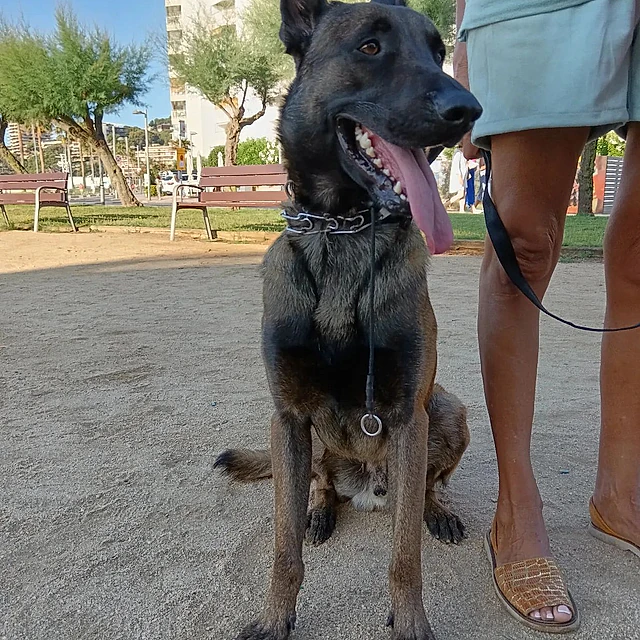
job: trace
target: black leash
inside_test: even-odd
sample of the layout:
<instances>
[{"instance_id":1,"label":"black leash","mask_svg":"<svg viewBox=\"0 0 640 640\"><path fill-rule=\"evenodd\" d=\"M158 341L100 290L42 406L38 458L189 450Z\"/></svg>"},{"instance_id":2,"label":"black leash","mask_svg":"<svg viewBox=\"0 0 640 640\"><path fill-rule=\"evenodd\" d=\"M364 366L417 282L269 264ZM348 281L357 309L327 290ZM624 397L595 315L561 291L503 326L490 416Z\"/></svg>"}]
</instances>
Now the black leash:
<instances>
[{"instance_id":1,"label":"black leash","mask_svg":"<svg viewBox=\"0 0 640 640\"><path fill-rule=\"evenodd\" d=\"M483 199L485 221L488 233L499 261L511 281L520 291L528 299L542 312L552 318L564 324L580 330L600 333L625 331L640 328L640 323L630 326L615 328L596 328L580 325L565 319L547 310L542 303L521 272L513 246L506 229L499 215L496 207L489 193L489 186L491 171L491 155L489 151L483 150L486 169L485 189Z\"/></svg>"},{"instance_id":2,"label":"black leash","mask_svg":"<svg viewBox=\"0 0 640 640\"><path fill-rule=\"evenodd\" d=\"M368 370L366 384L366 412L361 419L361 428L364 434L370 437L378 436L382 430L382 421L375 413L374 388L374 370L375 348L374 344L375 334L375 320L374 316L375 292L375 264L376 260L375 249L375 236L377 212L372 209L371 221L370 250L370 272L369 295L369 355ZM374 423L375 429L370 432L367 428L367 422Z\"/></svg>"}]
</instances>

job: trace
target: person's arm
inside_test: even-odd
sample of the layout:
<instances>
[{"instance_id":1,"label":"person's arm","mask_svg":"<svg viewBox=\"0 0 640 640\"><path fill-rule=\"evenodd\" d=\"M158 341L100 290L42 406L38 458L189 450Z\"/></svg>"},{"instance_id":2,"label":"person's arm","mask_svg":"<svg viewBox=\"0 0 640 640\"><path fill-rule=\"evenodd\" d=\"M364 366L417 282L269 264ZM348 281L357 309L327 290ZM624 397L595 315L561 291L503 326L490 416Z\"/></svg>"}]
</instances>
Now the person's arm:
<instances>
[{"instance_id":1,"label":"person's arm","mask_svg":"<svg viewBox=\"0 0 640 640\"><path fill-rule=\"evenodd\" d=\"M453 67L455 79L466 88L469 89L467 50L466 42L461 42L456 39L453 56ZM470 134L466 134L463 139L463 153L466 158L472 159L480 157L479 148L472 144ZM456 0L456 34L458 33L464 14L466 4L466 0Z\"/></svg>"}]
</instances>

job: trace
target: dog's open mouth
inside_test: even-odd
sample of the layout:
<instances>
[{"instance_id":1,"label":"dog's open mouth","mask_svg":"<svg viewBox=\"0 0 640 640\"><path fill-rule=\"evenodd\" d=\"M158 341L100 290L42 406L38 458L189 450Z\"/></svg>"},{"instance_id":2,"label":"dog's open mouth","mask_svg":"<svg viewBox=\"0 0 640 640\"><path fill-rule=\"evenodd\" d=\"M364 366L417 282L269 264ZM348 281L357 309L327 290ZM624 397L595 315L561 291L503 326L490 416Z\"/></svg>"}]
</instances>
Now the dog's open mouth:
<instances>
[{"instance_id":1,"label":"dog's open mouth","mask_svg":"<svg viewBox=\"0 0 640 640\"><path fill-rule=\"evenodd\" d=\"M410 213L417 225L425 234L431 253L443 253L449 249L453 241L453 233L451 223L439 196L437 185L423 149L419 148L407 149L390 143L369 129L342 116L337 122L338 137L343 150L353 165L350 174L357 173L357 182L366 188L377 205L393 213Z\"/></svg>"}]
</instances>

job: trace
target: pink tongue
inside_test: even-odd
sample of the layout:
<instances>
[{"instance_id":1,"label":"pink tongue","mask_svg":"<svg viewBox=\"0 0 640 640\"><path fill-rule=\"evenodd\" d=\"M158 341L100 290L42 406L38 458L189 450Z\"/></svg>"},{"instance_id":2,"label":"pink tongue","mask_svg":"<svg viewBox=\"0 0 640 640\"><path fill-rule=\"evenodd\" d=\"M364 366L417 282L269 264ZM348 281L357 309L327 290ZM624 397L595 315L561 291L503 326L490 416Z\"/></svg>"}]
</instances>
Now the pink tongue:
<instances>
[{"instance_id":1,"label":"pink tongue","mask_svg":"<svg viewBox=\"0 0 640 640\"><path fill-rule=\"evenodd\" d=\"M451 222L439 196L436 182L423 149L405 149L387 142L372 132L368 132L378 156L394 177L400 181L409 201L412 216L417 225L425 234L429 250L434 254L444 253L450 248L453 242L453 232Z\"/></svg>"}]
</instances>

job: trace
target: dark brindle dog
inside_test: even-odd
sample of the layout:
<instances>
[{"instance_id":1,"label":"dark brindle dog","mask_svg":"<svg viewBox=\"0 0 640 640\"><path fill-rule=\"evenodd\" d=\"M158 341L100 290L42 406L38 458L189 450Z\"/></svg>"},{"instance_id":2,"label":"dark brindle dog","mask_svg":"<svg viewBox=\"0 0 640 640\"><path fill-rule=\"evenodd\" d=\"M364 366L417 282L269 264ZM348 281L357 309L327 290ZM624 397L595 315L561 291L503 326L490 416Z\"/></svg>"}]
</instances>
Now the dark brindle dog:
<instances>
[{"instance_id":1,"label":"dark brindle dog","mask_svg":"<svg viewBox=\"0 0 640 640\"><path fill-rule=\"evenodd\" d=\"M435 534L455 542L462 536L458 520L436 501L432 486L452 473L468 442L464 407L455 397L434 386L436 367L436 322L429 299L426 276L429 253L446 251L452 240L451 225L441 204L423 147L456 143L482 112L474 98L441 70L445 46L430 20L407 8L390 3L362 4L328 3L324 0L281 0L282 39L298 70L281 112L280 131L293 197L286 211L290 226L271 247L264 260L263 355L276 410L271 423L271 465L267 454L227 451L215 463L237 477L252 479L273 473L275 489L275 557L269 590L262 615L239 634L244 640L284 640L294 627L296 600L303 577L302 551L312 473L314 480L309 536L318 543L329 536L333 528L338 497L381 497L388 489L394 517L393 551L389 573L393 637L397 639L433 639L422 602L421 537L423 516ZM376 413L382 421L382 432L373 438L362 431L369 345L370 221L376 219L374 328ZM324 450L312 454L312 426ZM369 419L364 425L373 432L377 424Z\"/></svg>"}]
</instances>

